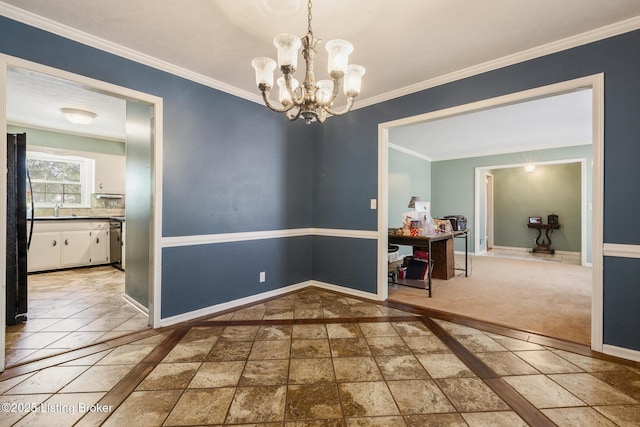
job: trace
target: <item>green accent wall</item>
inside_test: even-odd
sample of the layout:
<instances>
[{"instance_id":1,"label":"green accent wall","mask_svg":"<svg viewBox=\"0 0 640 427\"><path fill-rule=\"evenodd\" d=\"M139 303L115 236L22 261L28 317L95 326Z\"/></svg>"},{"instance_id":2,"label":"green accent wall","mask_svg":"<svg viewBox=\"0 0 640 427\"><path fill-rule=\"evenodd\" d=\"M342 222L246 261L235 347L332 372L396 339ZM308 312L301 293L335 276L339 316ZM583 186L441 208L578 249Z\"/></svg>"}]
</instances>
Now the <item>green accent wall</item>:
<instances>
[{"instance_id":1,"label":"green accent wall","mask_svg":"<svg viewBox=\"0 0 640 427\"><path fill-rule=\"evenodd\" d=\"M13 125L8 125L6 130L10 133L28 133L28 144L30 145L62 149L124 156L126 154L124 141L116 141L62 133Z\"/></svg>"},{"instance_id":2,"label":"green accent wall","mask_svg":"<svg viewBox=\"0 0 640 427\"><path fill-rule=\"evenodd\" d=\"M427 160L390 148L389 151L389 181L388 186L389 190L388 201L389 199L388 220L389 227L402 227L402 214L413 209L408 208L408 204L412 196L419 196L422 201L431 201L431 163Z\"/></svg>"},{"instance_id":3,"label":"green accent wall","mask_svg":"<svg viewBox=\"0 0 640 427\"><path fill-rule=\"evenodd\" d=\"M463 215L467 217L470 232L469 243L469 249L473 252L475 245L476 237L475 212L475 178L476 168L482 168L488 171L503 166L586 158L587 204L592 204L592 145L582 145L568 147L477 157L432 162L431 167L432 184L431 189L431 206L432 216L436 218L448 215ZM591 263L591 211L587 210L587 262ZM484 227L484 216L481 212L478 222L481 226L478 233L481 237L486 234ZM464 251L464 242L456 241L456 251ZM480 190L479 199L484 200L484 184L479 186ZM480 251L484 250L486 243L482 237L480 243Z\"/></svg>"},{"instance_id":4,"label":"green accent wall","mask_svg":"<svg viewBox=\"0 0 640 427\"><path fill-rule=\"evenodd\" d=\"M537 230L527 228L527 221L530 216L541 216L543 223L548 223L547 216L552 213L558 215L561 227L550 234L553 249L563 251L581 252L581 163L570 163L566 164L539 165L530 173L525 171L523 167L498 169L492 170L491 173L494 177L494 245L521 248L533 248Z\"/></svg>"}]
</instances>

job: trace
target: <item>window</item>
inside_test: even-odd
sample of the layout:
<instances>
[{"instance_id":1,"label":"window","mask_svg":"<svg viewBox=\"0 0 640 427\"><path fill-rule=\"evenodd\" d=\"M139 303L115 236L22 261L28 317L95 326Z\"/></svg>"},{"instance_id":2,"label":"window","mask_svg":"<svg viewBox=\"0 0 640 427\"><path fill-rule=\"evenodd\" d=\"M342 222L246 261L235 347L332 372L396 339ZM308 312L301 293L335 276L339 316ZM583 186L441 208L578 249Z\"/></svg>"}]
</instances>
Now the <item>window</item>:
<instances>
[{"instance_id":1,"label":"window","mask_svg":"<svg viewBox=\"0 0 640 427\"><path fill-rule=\"evenodd\" d=\"M31 179L33 196L36 207L52 207L58 204L68 207L85 208L90 206L90 198L94 165L94 159L70 156L63 156L38 152L27 152L27 166Z\"/></svg>"}]
</instances>

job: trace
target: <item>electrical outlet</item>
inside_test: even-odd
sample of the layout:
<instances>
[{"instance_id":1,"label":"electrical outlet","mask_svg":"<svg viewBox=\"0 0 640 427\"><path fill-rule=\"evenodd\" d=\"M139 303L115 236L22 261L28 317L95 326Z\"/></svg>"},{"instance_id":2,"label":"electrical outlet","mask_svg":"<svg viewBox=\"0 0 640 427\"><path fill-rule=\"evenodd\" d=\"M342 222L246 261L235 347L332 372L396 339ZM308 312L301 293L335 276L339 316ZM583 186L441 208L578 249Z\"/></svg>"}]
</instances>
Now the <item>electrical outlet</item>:
<instances>
[{"instance_id":1,"label":"electrical outlet","mask_svg":"<svg viewBox=\"0 0 640 427\"><path fill-rule=\"evenodd\" d=\"M264 283L266 280L266 273L264 272L260 272L259 277L259 281L260 283Z\"/></svg>"}]
</instances>

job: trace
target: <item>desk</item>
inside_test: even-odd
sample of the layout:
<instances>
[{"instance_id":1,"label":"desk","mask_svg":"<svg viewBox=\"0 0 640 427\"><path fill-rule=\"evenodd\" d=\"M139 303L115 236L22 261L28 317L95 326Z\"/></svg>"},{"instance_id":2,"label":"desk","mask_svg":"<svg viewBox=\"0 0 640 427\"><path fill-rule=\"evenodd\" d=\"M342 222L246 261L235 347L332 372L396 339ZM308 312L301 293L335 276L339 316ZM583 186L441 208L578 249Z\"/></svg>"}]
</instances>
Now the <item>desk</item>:
<instances>
[{"instance_id":1,"label":"desk","mask_svg":"<svg viewBox=\"0 0 640 427\"><path fill-rule=\"evenodd\" d=\"M431 277L435 278L448 280L455 275L454 238L460 237L465 239L465 278L468 274L468 230L463 230L450 233L441 233L431 236L411 236L392 234L388 234L388 243L391 244L412 246L414 251L421 250L428 252L430 260L433 260L433 271L431 271L431 262L428 263L428 274L427 289L430 297L432 296L431 287Z\"/></svg>"}]
</instances>

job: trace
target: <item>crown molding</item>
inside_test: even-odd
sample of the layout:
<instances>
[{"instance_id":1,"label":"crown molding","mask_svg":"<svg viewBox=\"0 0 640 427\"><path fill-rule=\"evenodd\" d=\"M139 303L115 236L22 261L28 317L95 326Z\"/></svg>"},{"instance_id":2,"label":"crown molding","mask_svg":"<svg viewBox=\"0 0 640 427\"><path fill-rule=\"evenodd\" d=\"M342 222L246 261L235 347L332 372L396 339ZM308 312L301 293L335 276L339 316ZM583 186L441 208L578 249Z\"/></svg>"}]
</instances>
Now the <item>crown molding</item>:
<instances>
[{"instance_id":1,"label":"crown molding","mask_svg":"<svg viewBox=\"0 0 640 427\"><path fill-rule=\"evenodd\" d=\"M543 45L510 55L427 80L376 96L359 100L354 104L353 109L358 109L428 89L487 72L573 48L622 34L640 29L640 16L638 16L603 27Z\"/></svg>"},{"instance_id":2,"label":"crown molding","mask_svg":"<svg viewBox=\"0 0 640 427\"><path fill-rule=\"evenodd\" d=\"M635 30L640 29L640 16L638 16L603 27L500 58L411 85L373 97L360 99L354 103L353 110L362 108L462 79L522 62L576 47ZM262 97L252 92L246 91L176 65L73 28L5 3L0 1L0 15L104 51L169 73L262 105Z\"/></svg>"},{"instance_id":3,"label":"crown molding","mask_svg":"<svg viewBox=\"0 0 640 427\"><path fill-rule=\"evenodd\" d=\"M401 146L391 143L389 143L388 146L391 149L402 152L411 156L415 157L431 162L433 161L432 158L420 153Z\"/></svg>"},{"instance_id":4,"label":"crown molding","mask_svg":"<svg viewBox=\"0 0 640 427\"><path fill-rule=\"evenodd\" d=\"M28 25L86 45L166 72L186 79L259 104L263 104L262 97L211 78L176 65L126 47L95 36L52 20L18 8L0 1L0 15Z\"/></svg>"}]
</instances>

